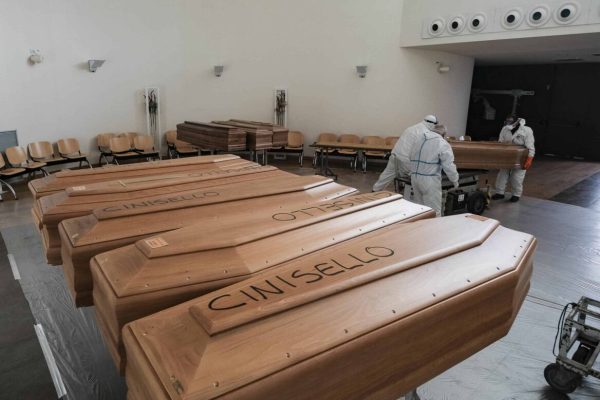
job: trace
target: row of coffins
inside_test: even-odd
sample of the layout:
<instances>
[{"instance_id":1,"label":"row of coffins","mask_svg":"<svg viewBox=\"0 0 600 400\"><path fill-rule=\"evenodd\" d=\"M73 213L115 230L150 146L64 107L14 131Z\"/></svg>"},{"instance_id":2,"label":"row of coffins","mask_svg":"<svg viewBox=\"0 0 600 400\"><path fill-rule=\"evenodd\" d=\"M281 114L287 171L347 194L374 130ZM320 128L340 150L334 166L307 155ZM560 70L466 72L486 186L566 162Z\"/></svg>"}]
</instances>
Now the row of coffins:
<instances>
[{"instance_id":1,"label":"row of coffins","mask_svg":"<svg viewBox=\"0 0 600 400\"><path fill-rule=\"evenodd\" d=\"M210 123L193 122L187 121L181 124L177 125L178 139L182 140L205 149L213 150L232 151L249 150L253 151L262 150L273 148L280 148L287 145L289 129L268 123L231 119L227 121L214 121ZM246 136L242 141L240 131Z\"/></svg>"},{"instance_id":2,"label":"row of coffins","mask_svg":"<svg viewBox=\"0 0 600 400\"><path fill-rule=\"evenodd\" d=\"M95 305L98 325L117 367L125 371L129 399L296 398L336 399L369 398L394 399L497 340L508 331L528 289L535 238L499 226L498 221L470 215L433 219L434 212L390 192L357 194L356 190L319 176L299 176L252 164L203 171L199 174L169 174L95 183L77 183L85 189L70 188L55 196L57 201L39 206L46 223L58 223L63 267L77 305Z\"/></svg>"}]
</instances>

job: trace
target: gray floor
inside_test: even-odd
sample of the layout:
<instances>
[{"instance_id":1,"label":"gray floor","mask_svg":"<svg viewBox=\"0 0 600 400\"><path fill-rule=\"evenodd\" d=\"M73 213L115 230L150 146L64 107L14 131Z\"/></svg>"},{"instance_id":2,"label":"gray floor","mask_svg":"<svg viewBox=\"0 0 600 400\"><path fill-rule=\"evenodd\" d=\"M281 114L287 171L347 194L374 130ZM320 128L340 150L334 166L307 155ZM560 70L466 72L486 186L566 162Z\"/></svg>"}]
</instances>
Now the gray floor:
<instances>
[{"instance_id":1,"label":"gray floor","mask_svg":"<svg viewBox=\"0 0 600 400\"><path fill-rule=\"evenodd\" d=\"M421 387L419 392L423 399L433 400L452 399L502 400L515 399L579 399L600 398L600 382L586 378L582 387L569 398L549 391L542 374L545 365L553 360L552 349L557 320L563 305L584 295L600 299L600 214L592 210L545 200L524 197L519 203L495 202L485 215L498 219L506 226L534 234L540 240L536 255L531 290L509 335ZM20 187L21 199L17 201L7 200L0 205L0 230L9 252L14 254L22 274L21 285L35 319L44 326L64 380L69 399L124 399L125 389L122 378L117 375L102 342L95 325L93 308L75 309L71 304L60 268L45 265L41 253L41 244L30 217L31 200L25 189ZM381 166L371 168L367 174L351 172L344 163L333 165L340 178L340 182L368 192ZM291 164L273 164L302 175L315 173L309 166L301 169ZM5 358L4 350L0 349L0 359ZM0 399L9 398L0 391Z\"/></svg>"}]
</instances>

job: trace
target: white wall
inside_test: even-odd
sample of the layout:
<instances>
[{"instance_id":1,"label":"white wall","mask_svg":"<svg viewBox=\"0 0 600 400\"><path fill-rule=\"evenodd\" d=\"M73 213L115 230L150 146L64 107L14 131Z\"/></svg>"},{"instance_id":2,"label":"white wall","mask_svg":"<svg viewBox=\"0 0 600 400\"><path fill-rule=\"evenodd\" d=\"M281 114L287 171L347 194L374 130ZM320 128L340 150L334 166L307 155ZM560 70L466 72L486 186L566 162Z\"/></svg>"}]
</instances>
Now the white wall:
<instances>
[{"instance_id":1,"label":"white wall","mask_svg":"<svg viewBox=\"0 0 600 400\"><path fill-rule=\"evenodd\" d=\"M95 134L105 131L146 130L140 89L153 84L161 88L164 131L185 120L209 120L233 117L272 120L273 88L289 88L289 127L305 132L309 143L322 131L351 132L362 134L396 135L428 113L436 113L454 134L464 134L473 63L471 58L443 53L400 48L403 0L302 0L102 0L0 0L0 45L3 51L0 63L0 130L17 129L21 143L67 136L79 137L84 147L93 147ZM30 66L27 62L28 48L40 48L47 59L41 65ZM89 58L107 59L106 64L93 75L82 64ZM438 59L453 67L449 74L438 74L435 63ZM368 64L369 70L366 79L357 78L355 67L360 64ZM224 76L217 78L212 74L212 65L225 64Z\"/></svg>"},{"instance_id":2,"label":"white wall","mask_svg":"<svg viewBox=\"0 0 600 400\"><path fill-rule=\"evenodd\" d=\"M181 20L180 11L174 0L17 0L0 0L0 130L18 129L19 142L23 145L36 140L55 140L61 137L77 137L84 148L94 148L95 135L100 132L145 131L145 116L142 89L155 84L161 88L167 115L169 101L181 76L183 52L179 26ZM41 65L28 65L29 48L39 48L46 59ZM94 74L87 70L87 59L107 59L106 63Z\"/></svg>"}]
</instances>

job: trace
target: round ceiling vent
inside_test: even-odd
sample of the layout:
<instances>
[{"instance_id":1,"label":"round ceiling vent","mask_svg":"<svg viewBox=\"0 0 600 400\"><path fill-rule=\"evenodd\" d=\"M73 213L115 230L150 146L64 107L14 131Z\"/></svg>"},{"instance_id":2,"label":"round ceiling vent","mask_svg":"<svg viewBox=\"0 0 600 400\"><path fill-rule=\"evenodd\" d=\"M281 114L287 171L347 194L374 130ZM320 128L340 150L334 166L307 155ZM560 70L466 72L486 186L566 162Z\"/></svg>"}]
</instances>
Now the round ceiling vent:
<instances>
[{"instance_id":1,"label":"round ceiling vent","mask_svg":"<svg viewBox=\"0 0 600 400\"><path fill-rule=\"evenodd\" d=\"M463 18L459 16L458 16L451 18L448 23L447 26L448 31L452 34L457 34L463 31L463 30L465 26L465 22Z\"/></svg>"},{"instance_id":2,"label":"round ceiling vent","mask_svg":"<svg viewBox=\"0 0 600 400\"><path fill-rule=\"evenodd\" d=\"M478 13L474 15L469 19L468 28L471 32L477 33L482 31L487 25L487 18L485 14L481 13Z\"/></svg>"},{"instance_id":3,"label":"round ceiling vent","mask_svg":"<svg viewBox=\"0 0 600 400\"><path fill-rule=\"evenodd\" d=\"M547 6L538 6L529 12L527 19L527 22L530 26L535 27L539 27L543 25L548 21L549 17L549 12Z\"/></svg>"},{"instance_id":4,"label":"round ceiling vent","mask_svg":"<svg viewBox=\"0 0 600 400\"><path fill-rule=\"evenodd\" d=\"M445 28L445 22L444 20L440 18L436 18L429 24L428 31L431 36L438 36L442 34Z\"/></svg>"},{"instance_id":5,"label":"round ceiling vent","mask_svg":"<svg viewBox=\"0 0 600 400\"><path fill-rule=\"evenodd\" d=\"M523 18L523 13L521 9L516 8L510 10L504 14L502 21L502 26L506 29L514 29L521 25Z\"/></svg>"},{"instance_id":6,"label":"round ceiling vent","mask_svg":"<svg viewBox=\"0 0 600 400\"><path fill-rule=\"evenodd\" d=\"M576 2L567 2L558 7L555 11L554 15L554 19L556 23L561 24L569 24L573 22L579 15L580 11L580 5Z\"/></svg>"}]
</instances>

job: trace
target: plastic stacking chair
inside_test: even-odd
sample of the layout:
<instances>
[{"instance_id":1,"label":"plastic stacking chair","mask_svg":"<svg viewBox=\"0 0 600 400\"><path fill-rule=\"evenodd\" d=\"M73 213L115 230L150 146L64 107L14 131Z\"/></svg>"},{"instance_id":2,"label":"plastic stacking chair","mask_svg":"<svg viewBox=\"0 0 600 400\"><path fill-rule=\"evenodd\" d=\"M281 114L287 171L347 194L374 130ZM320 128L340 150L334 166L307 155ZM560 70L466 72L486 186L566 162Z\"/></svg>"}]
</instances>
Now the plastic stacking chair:
<instances>
[{"instance_id":1,"label":"plastic stacking chair","mask_svg":"<svg viewBox=\"0 0 600 400\"><path fill-rule=\"evenodd\" d=\"M288 131L288 145L284 147L284 151L290 153L299 153L299 164L302 168L303 164L304 148L304 136L302 132L298 131Z\"/></svg>"},{"instance_id":2,"label":"plastic stacking chair","mask_svg":"<svg viewBox=\"0 0 600 400\"><path fill-rule=\"evenodd\" d=\"M79 141L75 138L59 139L57 145L60 156L72 162L79 162L80 169L84 161L90 169L92 167L87 157L87 154L81 152L80 147Z\"/></svg>"},{"instance_id":3,"label":"plastic stacking chair","mask_svg":"<svg viewBox=\"0 0 600 400\"><path fill-rule=\"evenodd\" d=\"M113 157L113 161L115 164L119 164L119 160L123 160L135 158L139 158L139 153L133 151L130 141L128 136L119 136L110 138L110 150Z\"/></svg>"},{"instance_id":4,"label":"plastic stacking chair","mask_svg":"<svg viewBox=\"0 0 600 400\"><path fill-rule=\"evenodd\" d=\"M317 142L337 142L337 135L333 133L320 133L318 137ZM314 152L313 161L313 169L314 167L315 169L318 164L318 157L320 157L323 150L324 149L315 148ZM333 153L337 150L333 149L327 149L323 151L325 151L329 154Z\"/></svg>"},{"instance_id":5,"label":"plastic stacking chair","mask_svg":"<svg viewBox=\"0 0 600 400\"><path fill-rule=\"evenodd\" d=\"M48 165L54 165L69 162L66 158L59 156L55 155L52 144L47 141L41 141L37 142L29 143L27 147L30 157L33 161L46 163Z\"/></svg>"},{"instance_id":6,"label":"plastic stacking chair","mask_svg":"<svg viewBox=\"0 0 600 400\"><path fill-rule=\"evenodd\" d=\"M351 163L350 165L353 170L356 171L358 158L358 150L348 149L344 149L340 148L337 152L337 155L351 158ZM354 134L343 134L339 136L338 142L341 144L360 144L361 139L358 135Z\"/></svg>"},{"instance_id":7,"label":"plastic stacking chair","mask_svg":"<svg viewBox=\"0 0 600 400\"><path fill-rule=\"evenodd\" d=\"M385 151L367 150L363 152L363 173L365 173L367 169L368 158L375 159L385 159L386 155ZM385 139L379 136L367 136L362 139L362 143L368 145L385 146Z\"/></svg>"},{"instance_id":8,"label":"plastic stacking chair","mask_svg":"<svg viewBox=\"0 0 600 400\"><path fill-rule=\"evenodd\" d=\"M399 139L399 137L395 136L385 137L385 144L393 149ZM391 151L387 151L389 152L386 152L386 158L389 158L391 154Z\"/></svg>"},{"instance_id":9,"label":"plastic stacking chair","mask_svg":"<svg viewBox=\"0 0 600 400\"><path fill-rule=\"evenodd\" d=\"M48 173L44 168L47 164L43 162L39 162L33 161L28 159L26 152L19 146L10 147L5 150L5 153L9 164L14 168L25 168L30 174L32 177L36 172L40 172L47 177Z\"/></svg>"},{"instance_id":10,"label":"plastic stacking chair","mask_svg":"<svg viewBox=\"0 0 600 400\"><path fill-rule=\"evenodd\" d=\"M102 133L97 135L97 144L100 154L98 162L99 165L102 165L102 159L104 159L105 163L109 165L109 161L108 157L112 157L112 153L110 149L110 139L117 136L115 133Z\"/></svg>"},{"instance_id":11,"label":"plastic stacking chair","mask_svg":"<svg viewBox=\"0 0 600 400\"><path fill-rule=\"evenodd\" d=\"M199 153L199 148L188 143L177 139L177 131L172 130L165 133L165 138L168 148L168 152L169 158L178 158L188 156L197 156Z\"/></svg>"},{"instance_id":12,"label":"plastic stacking chair","mask_svg":"<svg viewBox=\"0 0 600 400\"><path fill-rule=\"evenodd\" d=\"M133 148L134 148L134 144L135 136L136 138L139 134L136 132L125 132L118 135L119 136L124 136L128 138L130 143L130 147Z\"/></svg>"},{"instance_id":13,"label":"plastic stacking chair","mask_svg":"<svg viewBox=\"0 0 600 400\"><path fill-rule=\"evenodd\" d=\"M5 181L9 179L31 173L26 168L18 167L9 167L6 163L3 155L0 152L0 201L2 201L2 195L4 191L2 187L4 184L12 194L15 200L18 199L17 195L14 189L10 184Z\"/></svg>"},{"instance_id":14,"label":"plastic stacking chair","mask_svg":"<svg viewBox=\"0 0 600 400\"><path fill-rule=\"evenodd\" d=\"M138 135L134 137L134 143L133 150L137 153L142 157L144 157L149 160L153 160L160 157L158 151L155 150L154 143L154 137L147 135Z\"/></svg>"}]
</instances>

